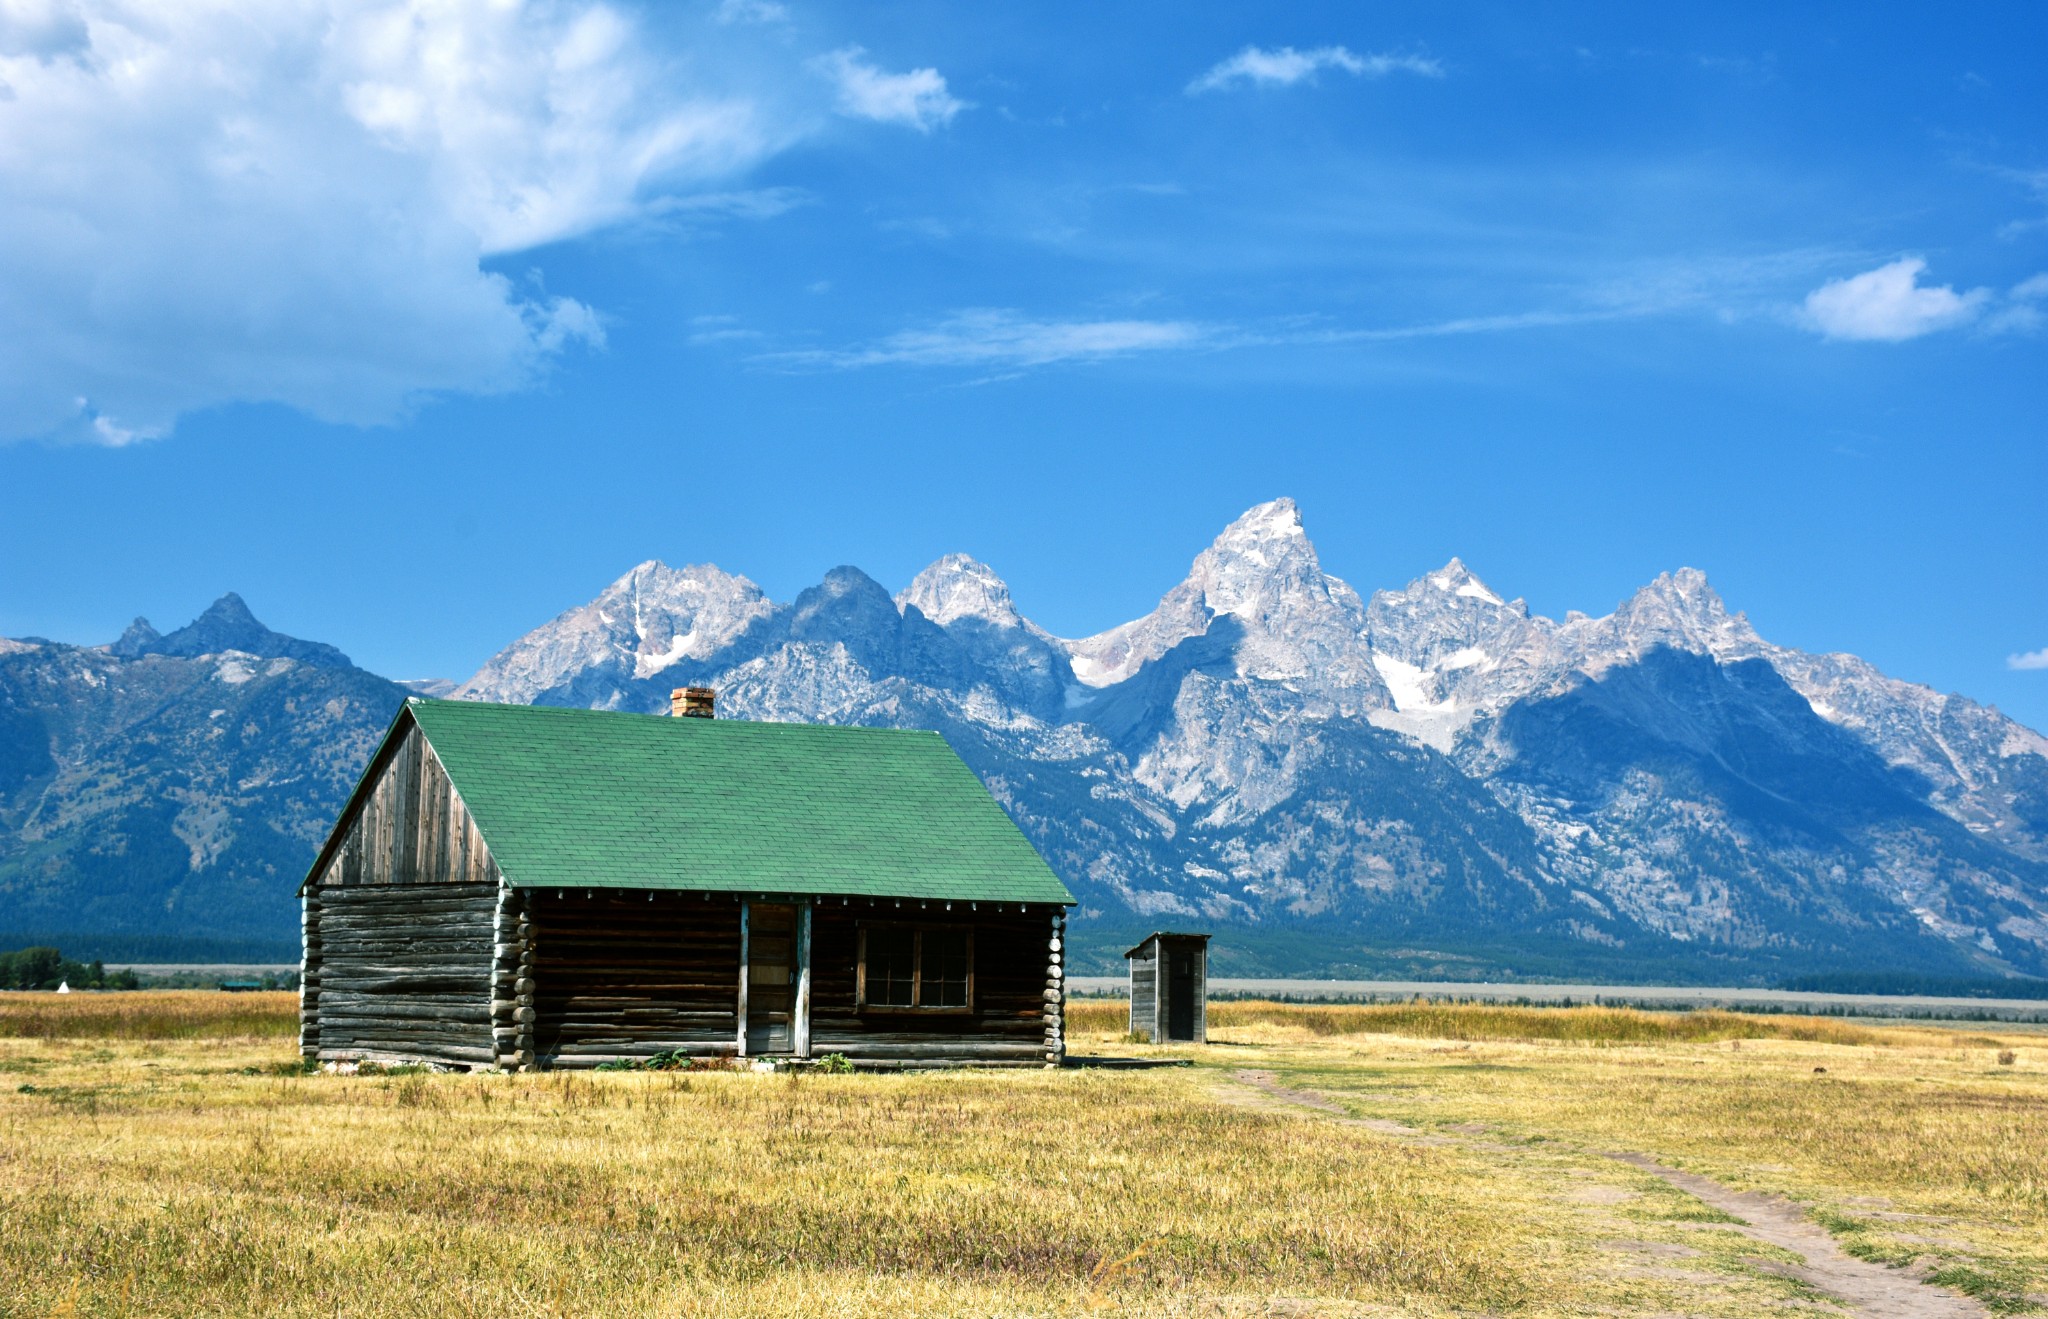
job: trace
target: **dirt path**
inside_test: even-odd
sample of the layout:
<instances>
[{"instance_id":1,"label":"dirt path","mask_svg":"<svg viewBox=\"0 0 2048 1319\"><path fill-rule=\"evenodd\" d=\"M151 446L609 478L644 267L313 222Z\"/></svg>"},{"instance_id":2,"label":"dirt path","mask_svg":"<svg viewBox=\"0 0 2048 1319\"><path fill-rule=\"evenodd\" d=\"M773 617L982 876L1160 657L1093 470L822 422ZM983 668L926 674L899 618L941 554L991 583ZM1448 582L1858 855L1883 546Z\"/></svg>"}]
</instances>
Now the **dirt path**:
<instances>
[{"instance_id":1,"label":"dirt path","mask_svg":"<svg viewBox=\"0 0 2048 1319\"><path fill-rule=\"evenodd\" d=\"M1785 1268L1786 1273L1829 1295L1859 1319L1989 1319L1989 1312L1975 1300L1926 1284L1910 1273L1846 1255L1827 1232L1809 1220L1796 1204L1779 1197L1735 1190L1706 1177L1665 1166L1649 1156L1636 1153L1611 1153L1607 1157L1657 1177L1739 1222L1739 1229L1754 1239L1794 1253L1804 1259L1804 1266ZM1346 1124L1429 1143L1457 1143L1394 1120L1353 1117L1345 1107L1326 1096L1281 1084L1272 1073L1246 1070L1235 1073L1235 1080L1277 1100L1319 1110Z\"/></svg>"},{"instance_id":2,"label":"dirt path","mask_svg":"<svg viewBox=\"0 0 2048 1319\"><path fill-rule=\"evenodd\" d=\"M1343 1125L1359 1126L1385 1134L1414 1138L1425 1143L1450 1144L1446 1139L1431 1136L1407 1124L1388 1119L1355 1117L1344 1106L1325 1096L1312 1092L1282 1085L1270 1071L1240 1070L1234 1074L1234 1079L1282 1102L1313 1108L1329 1114Z\"/></svg>"},{"instance_id":3,"label":"dirt path","mask_svg":"<svg viewBox=\"0 0 2048 1319\"><path fill-rule=\"evenodd\" d=\"M1748 1236L1803 1256L1805 1267L1787 1270L1793 1276L1838 1299L1856 1315L1874 1319L1984 1319L1990 1313L1975 1300L1923 1283L1912 1274L1846 1255L1826 1231L1813 1223L1797 1205L1780 1197L1737 1191L1705 1177L1666 1166L1643 1154L1617 1153L1608 1157L1658 1177L1720 1212L1741 1220Z\"/></svg>"}]
</instances>

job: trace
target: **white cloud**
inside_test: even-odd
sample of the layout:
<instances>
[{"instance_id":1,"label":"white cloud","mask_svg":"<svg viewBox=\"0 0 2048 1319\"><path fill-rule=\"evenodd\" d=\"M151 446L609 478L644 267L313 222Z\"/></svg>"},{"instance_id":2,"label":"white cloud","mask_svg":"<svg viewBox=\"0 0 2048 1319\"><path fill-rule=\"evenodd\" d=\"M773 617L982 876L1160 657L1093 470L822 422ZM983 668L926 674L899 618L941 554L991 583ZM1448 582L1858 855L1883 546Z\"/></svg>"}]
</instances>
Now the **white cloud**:
<instances>
[{"instance_id":1,"label":"white cloud","mask_svg":"<svg viewBox=\"0 0 2048 1319\"><path fill-rule=\"evenodd\" d=\"M1808 295L1803 306L1808 322L1830 339L1900 342L1969 323L1980 314L1992 295L1982 288L1959 294L1951 287L1921 285L1918 278L1927 266L1922 258L1903 258L1863 274L1828 282Z\"/></svg>"},{"instance_id":2,"label":"white cloud","mask_svg":"<svg viewBox=\"0 0 2048 1319\"><path fill-rule=\"evenodd\" d=\"M899 364L920 366L1035 367L1061 362L1097 360L1139 352L1189 348L1202 344L1210 335L1208 328L1191 322L1130 320L1056 321L1031 320L1011 311L977 310L956 315L931 328L898 333L861 348L776 354L771 360L841 368Z\"/></svg>"},{"instance_id":3,"label":"white cloud","mask_svg":"<svg viewBox=\"0 0 2048 1319\"><path fill-rule=\"evenodd\" d=\"M2048 647L2035 651L2008 656L2006 663L2008 669L2022 671L2048 670Z\"/></svg>"},{"instance_id":4,"label":"white cloud","mask_svg":"<svg viewBox=\"0 0 2048 1319\"><path fill-rule=\"evenodd\" d=\"M112 444L165 433L180 414L232 401L279 402L334 421L380 423L434 392L515 389L569 344L602 342L600 317L582 304L483 269L486 258L584 235L713 188L785 145L801 130L759 95L730 93L658 60L627 15L589 0L213 0L164 6L145 0L0 0L0 343L0 438L57 434ZM721 193L703 209L770 214L789 197Z\"/></svg>"},{"instance_id":5,"label":"white cloud","mask_svg":"<svg viewBox=\"0 0 2048 1319\"><path fill-rule=\"evenodd\" d=\"M863 48L855 46L835 51L814 61L814 66L835 83L838 111L847 116L903 125L927 133L949 122L969 104L949 94L945 78L934 68L919 68L903 74L890 74L865 61Z\"/></svg>"},{"instance_id":6,"label":"white cloud","mask_svg":"<svg viewBox=\"0 0 2048 1319\"><path fill-rule=\"evenodd\" d=\"M1186 86L1189 95L1228 89L1237 85L1285 86L1308 80L1324 69L1337 69L1355 76L1382 77L1398 71L1430 77L1444 76L1439 61L1415 56L1379 54L1359 55L1342 46L1329 46L1302 51L1289 46L1271 50L1250 46L1216 65Z\"/></svg>"},{"instance_id":7,"label":"white cloud","mask_svg":"<svg viewBox=\"0 0 2048 1319\"><path fill-rule=\"evenodd\" d=\"M77 54L90 47L90 34L82 14L63 0L0 0L0 56L32 56L44 59Z\"/></svg>"}]
</instances>

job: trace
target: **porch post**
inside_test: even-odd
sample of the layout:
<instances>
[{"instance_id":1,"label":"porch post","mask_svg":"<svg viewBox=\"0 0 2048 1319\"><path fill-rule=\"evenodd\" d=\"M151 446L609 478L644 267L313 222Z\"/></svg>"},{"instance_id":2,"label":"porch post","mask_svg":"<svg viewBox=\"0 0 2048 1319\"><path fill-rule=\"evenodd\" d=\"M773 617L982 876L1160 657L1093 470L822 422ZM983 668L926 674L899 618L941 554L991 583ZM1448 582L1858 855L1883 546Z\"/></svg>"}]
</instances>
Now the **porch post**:
<instances>
[{"instance_id":1,"label":"porch post","mask_svg":"<svg viewBox=\"0 0 2048 1319\"><path fill-rule=\"evenodd\" d=\"M796 980L792 1014L792 1042L794 1055L798 1058L808 1058L810 1051L811 948L812 904L807 901L798 906L794 955Z\"/></svg>"},{"instance_id":2,"label":"porch post","mask_svg":"<svg viewBox=\"0 0 2048 1319\"><path fill-rule=\"evenodd\" d=\"M739 966L739 981L737 995L737 1023L736 1036L737 1056L743 1058L747 1055L747 1030L749 986L749 950L748 905L743 898L740 905L738 962Z\"/></svg>"}]
</instances>

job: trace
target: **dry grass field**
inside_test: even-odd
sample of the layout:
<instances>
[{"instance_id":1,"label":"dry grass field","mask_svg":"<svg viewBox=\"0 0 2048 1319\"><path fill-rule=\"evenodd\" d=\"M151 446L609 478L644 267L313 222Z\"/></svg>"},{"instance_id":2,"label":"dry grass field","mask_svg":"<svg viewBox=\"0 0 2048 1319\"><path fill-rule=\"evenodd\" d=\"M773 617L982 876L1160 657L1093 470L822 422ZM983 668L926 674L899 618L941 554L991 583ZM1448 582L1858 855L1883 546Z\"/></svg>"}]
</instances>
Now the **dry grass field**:
<instances>
[{"instance_id":1,"label":"dry grass field","mask_svg":"<svg viewBox=\"0 0 2048 1319\"><path fill-rule=\"evenodd\" d=\"M1076 1004L1076 1050L1189 1059L1176 1069L842 1076L802 1074L304 1075L296 1066L290 997L193 993L0 997L0 1315L99 1314L875 1315L1756 1314L1820 1299L1787 1257L1661 1179L1606 1156L1639 1152L1737 1187L1787 1194L1856 1254L1974 1291L1994 1310L2021 1310L2048 1286L2048 1038L1770 1017L1415 1005L1361 1008L1216 1003L1206 1049L1124 1044L1120 1004Z\"/></svg>"}]
</instances>

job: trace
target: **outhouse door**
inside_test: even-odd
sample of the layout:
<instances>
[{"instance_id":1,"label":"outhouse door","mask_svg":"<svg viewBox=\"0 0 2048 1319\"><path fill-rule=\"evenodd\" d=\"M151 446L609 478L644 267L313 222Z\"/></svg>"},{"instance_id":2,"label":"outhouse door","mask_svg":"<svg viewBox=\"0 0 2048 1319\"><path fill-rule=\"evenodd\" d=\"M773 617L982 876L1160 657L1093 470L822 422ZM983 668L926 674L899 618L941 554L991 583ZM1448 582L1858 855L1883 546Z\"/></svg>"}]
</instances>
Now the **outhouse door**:
<instances>
[{"instance_id":1,"label":"outhouse door","mask_svg":"<svg viewBox=\"0 0 2048 1319\"><path fill-rule=\"evenodd\" d=\"M791 903L746 903L742 929L745 966L745 1052L746 1056L808 1054L809 908Z\"/></svg>"},{"instance_id":2,"label":"outhouse door","mask_svg":"<svg viewBox=\"0 0 2048 1319\"><path fill-rule=\"evenodd\" d=\"M1167 1040L1191 1041L1195 1038L1196 951L1190 947L1163 949L1167 972Z\"/></svg>"}]
</instances>

